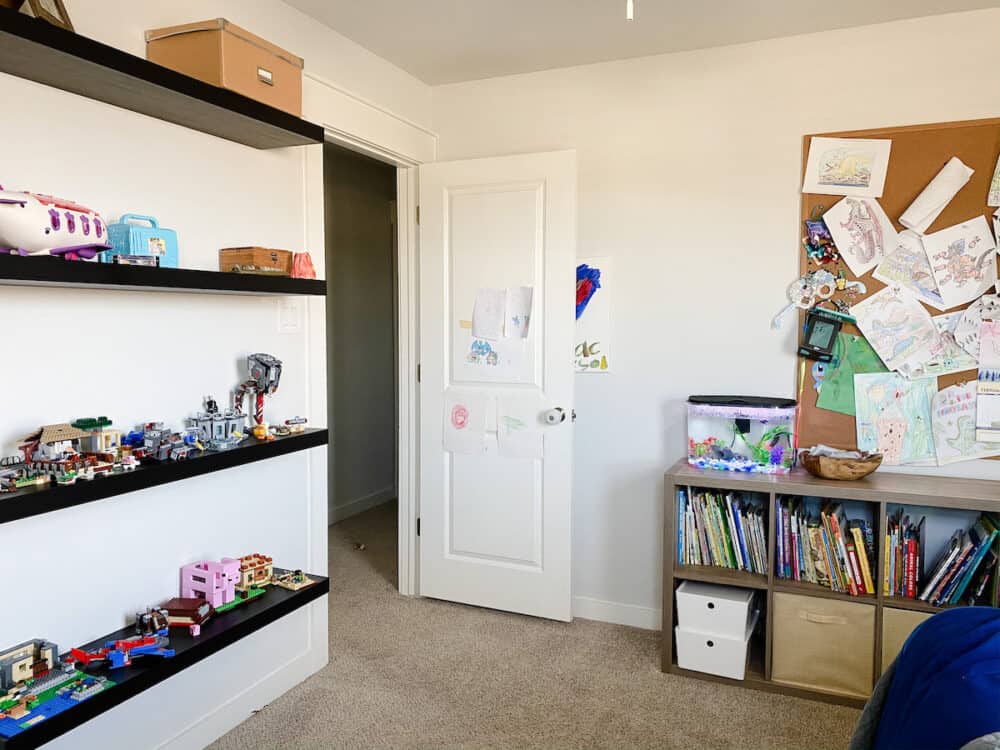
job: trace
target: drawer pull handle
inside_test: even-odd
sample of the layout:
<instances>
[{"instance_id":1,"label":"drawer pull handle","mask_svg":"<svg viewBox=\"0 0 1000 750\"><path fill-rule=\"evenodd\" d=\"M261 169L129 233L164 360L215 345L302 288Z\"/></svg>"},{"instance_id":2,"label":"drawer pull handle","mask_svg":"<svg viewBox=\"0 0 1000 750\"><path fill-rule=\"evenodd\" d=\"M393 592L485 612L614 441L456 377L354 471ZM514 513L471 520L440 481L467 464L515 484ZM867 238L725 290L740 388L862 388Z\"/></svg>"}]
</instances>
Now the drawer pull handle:
<instances>
[{"instance_id":1,"label":"drawer pull handle","mask_svg":"<svg viewBox=\"0 0 1000 750\"><path fill-rule=\"evenodd\" d=\"M274 85L273 73L265 68L259 67L257 69L257 76L259 81L267 85Z\"/></svg>"},{"instance_id":2,"label":"drawer pull handle","mask_svg":"<svg viewBox=\"0 0 1000 750\"><path fill-rule=\"evenodd\" d=\"M816 624L828 624L847 625L848 621L846 617L833 615L826 615L805 611L799 611L799 618Z\"/></svg>"},{"instance_id":3,"label":"drawer pull handle","mask_svg":"<svg viewBox=\"0 0 1000 750\"><path fill-rule=\"evenodd\" d=\"M709 601L707 604L707 608L711 610L715 608L715 606L714 602Z\"/></svg>"},{"instance_id":4,"label":"drawer pull handle","mask_svg":"<svg viewBox=\"0 0 1000 750\"><path fill-rule=\"evenodd\" d=\"M707 646L711 648L712 647L714 647L714 643L712 640L708 640L707 642Z\"/></svg>"}]
</instances>

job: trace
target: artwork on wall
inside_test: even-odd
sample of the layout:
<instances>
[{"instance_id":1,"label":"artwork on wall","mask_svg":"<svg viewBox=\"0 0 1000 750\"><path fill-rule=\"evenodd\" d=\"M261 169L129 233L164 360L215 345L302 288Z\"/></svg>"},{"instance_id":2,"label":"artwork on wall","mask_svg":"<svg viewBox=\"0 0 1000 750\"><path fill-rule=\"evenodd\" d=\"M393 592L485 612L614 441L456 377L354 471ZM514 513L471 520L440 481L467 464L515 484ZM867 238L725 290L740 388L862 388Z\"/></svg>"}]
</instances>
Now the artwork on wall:
<instances>
[{"instance_id":1,"label":"artwork on wall","mask_svg":"<svg viewBox=\"0 0 1000 750\"><path fill-rule=\"evenodd\" d=\"M892 370L911 370L924 362L940 347L938 330L925 308L913 297L899 287L886 287L850 308L859 328L887 367Z\"/></svg>"},{"instance_id":2,"label":"artwork on wall","mask_svg":"<svg viewBox=\"0 0 1000 750\"><path fill-rule=\"evenodd\" d=\"M896 248L888 253L874 270L873 277L887 285L897 285L909 290L922 302L940 310L947 309L939 291L920 235L912 230L904 230L898 234L898 243Z\"/></svg>"},{"instance_id":3,"label":"artwork on wall","mask_svg":"<svg viewBox=\"0 0 1000 750\"><path fill-rule=\"evenodd\" d=\"M816 403L818 408L855 416L854 375L868 373L883 373L888 371L867 340L862 337L845 333L839 333L834 349L832 361L826 366Z\"/></svg>"},{"instance_id":4,"label":"artwork on wall","mask_svg":"<svg viewBox=\"0 0 1000 750\"><path fill-rule=\"evenodd\" d=\"M998 157L997 163L992 178L987 203L988 206L1000 206L1000 157ZM1000 215L1000 211L998 211L998 215Z\"/></svg>"},{"instance_id":5,"label":"artwork on wall","mask_svg":"<svg viewBox=\"0 0 1000 750\"><path fill-rule=\"evenodd\" d=\"M862 139L811 137L803 193L877 198L882 195L893 141L886 139Z\"/></svg>"},{"instance_id":6,"label":"artwork on wall","mask_svg":"<svg viewBox=\"0 0 1000 750\"><path fill-rule=\"evenodd\" d=\"M460 390L448 388L444 393L443 426L443 450L455 453L482 454L485 449L486 416L489 399L485 392L470 390Z\"/></svg>"},{"instance_id":7,"label":"artwork on wall","mask_svg":"<svg viewBox=\"0 0 1000 750\"><path fill-rule=\"evenodd\" d=\"M1000 318L1000 296L994 295L983 295L962 312L959 320L954 329L954 335L957 342L978 364L980 351L980 344L981 324L983 320Z\"/></svg>"},{"instance_id":8,"label":"artwork on wall","mask_svg":"<svg viewBox=\"0 0 1000 750\"><path fill-rule=\"evenodd\" d=\"M499 455L510 458L521 458L534 459L543 457L543 435L540 429L541 403L538 392L524 394L510 393L498 395L496 408L498 451Z\"/></svg>"},{"instance_id":9,"label":"artwork on wall","mask_svg":"<svg viewBox=\"0 0 1000 750\"><path fill-rule=\"evenodd\" d=\"M839 253L855 276L860 277L877 266L887 252L895 249L899 244L899 237L894 226L876 199L845 197L825 213L823 218L833 237Z\"/></svg>"},{"instance_id":10,"label":"artwork on wall","mask_svg":"<svg viewBox=\"0 0 1000 750\"><path fill-rule=\"evenodd\" d=\"M987 292L997 281L997 269L996 244L986 219L981 215L964 223L952 226L924 237L924 245L938 289L947 309L969 303Z\"/></svg>"},{"instance_id":11,"label":"artwork on wall","mask_svg":"<svg viewBox=\"0 0 1000 750\"><path fill-rule=\"evenodd\" d=\"M883 463L887 465L936 463L931 416L932 402L937 389L935 378L909 380L895 373L855 374L856 424L858 450L883 453Z\"/></svg>"},{"instance_id":12,"label":"artwork on wall","mask_svg":"<svg viewBox=\"0 0 1000 750\"><path fill-rule=\"evenodd\" d=\"M612 259L605 257L584 259L577 267L577 286L576 305L577 315L574 360L576 371L583 373L607 373L611 366L611 319L610 315L611 305L610 296L613 282Z\"/></svg>"},{"instance_id":13,"label":"artwork on wall","mask_svg":"<svg viewBox=\"0 0 1000 750\"><path fill-rule=\"evenodd\" d=\"M1000 443L1000 320L986 320L982 322L980 338L980 362L977 386L977 402L976 439L981 442Z\"/></svg>"},{"instance_id":14,"label":"artwork on wall","mask_svg":"<svg viewBox=\"0 0 1000 750\"><path fill-rule=\"evenodd\" d=\"M976 438L977 404L977 383L973 381L952 386L941 390L934 397L932 414L937 463L943 465L980 458L1000 456L1000 444L979 442Z\"/></svg>"}]
</instances>

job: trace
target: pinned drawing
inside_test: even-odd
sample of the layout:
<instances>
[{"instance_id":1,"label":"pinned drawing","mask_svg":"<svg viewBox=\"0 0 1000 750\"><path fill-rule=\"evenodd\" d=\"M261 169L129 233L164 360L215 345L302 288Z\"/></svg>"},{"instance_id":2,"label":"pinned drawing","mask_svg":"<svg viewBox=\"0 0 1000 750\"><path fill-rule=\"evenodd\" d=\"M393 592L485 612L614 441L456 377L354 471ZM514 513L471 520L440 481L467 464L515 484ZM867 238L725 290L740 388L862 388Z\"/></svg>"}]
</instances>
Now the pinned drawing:
<instances>
[{"instance_id":1,"label":"pinned drawing","mask_svg":"<svg viewBox=\"0 0 1000 750\"><path fill-rule=\"evenodd\" d=\"M543 436L540 426L541 400L537 393L503 394L497 396L497 434L499 455L510 458L543 458Z\"/></svg>"},{"instance_id":2,"label":"pinned drawing","mask_svg":"<svg viewBox=\"0 0 1000 750\"><path fill-rule=\"evenodd\" d=\"M954 336L957 342L965 352L974 358L978 365L980 350L981 321L1000 318L1000 296L994 295L983 295L960 314L960 318L954 329Z\"/></svg>"},{"instance_id":3,"label":"pinned drawing","mask_svg":"<svg viewBox=\"0 0 1000 750\"><path fill-rule=\"evenodd\" d=\"M506 310L505 314L504 335L509 338L527 338L532 315L533 293L533 287L521 286L507 289Z\"/></svg>"},{"instance_id":4,"label":"pinned drawing","mask_svg":"<svg viewBox=\"0 0 1000 750\"><path fill-rule=\"evenodd\" d=\"M956 340L955 332L963 316L963 311L933 316L932 320L940 333L939 346L931 351L927 360L916 365L911 369L903 373L910 378L940 376L977 369L978 359L969 354Z\"/></svg>"},{"instance_id":5,"label":"pinned drawing","mask_svg":"<svg viewBox=\"0 0 1000 750\"><path fill-rule=\"evenodd\" d=\"M976 437L977 441L995 444L1000 443L1000 320L984 320L981 325L980 342L980 361L977 385L977 402Z\"/></svg>"},{"instance_id":6,"label":"pinned drawing","mask_svg":"<svg viewBox=\"0 0 1000 750\"><path fill-rule=\"evenodd\" d=\"M577 266L576 314L577 318L574 363L577 372L598 373L608 372L610 368L610 339L611 331L610 308L610 293L612 277L612 262L610 258L589 258Z\"/></svg>"},{"instance_id":7,"label":"pinned drawing","mask_svg":"<svg viewBox=\"0 0 1000 750\"><path fill-rule=\"evenodd\" d=\"M946 309L932 272L931 266L924 248L920 235L911 230L904 230L898 234L897 247L886 255L873 272L873 277L887 285L897 285L909 290L922 302L940 310Z\"/></svg>"},{"instance_id":8,"label":"pinned drawing","mask_svg":"<svg viewBox=\"0 0 1000 750\"><path fill-rule=\"evenodd\" d=\"M444 394L443 446L445 451L468 454L482 454L485 449L486 416L489 399L485 393L470 390L466 391L448 388Z\"/></svg>"},{"instance_id":9,"label":"pinned drawing","mask_svg":"<svg viewBox=\"0 0 1000 750\"><path fill-rule=\"evenodd\" d=\"M925 361L941 348L939 332L925 308L911 295L899 287L886 287L850 308L859 328L886 366L892 370L911 370Z\"/></svg>"},{"instance_id":10,"label":"pinned drawing","mask_svg":"<svg viewBox=\"0 0 1000 750\"><path fill-rule=\"evenodd\" d=\"M890 465L936 463L931 412L937 381L933 378L909 380L893 373L855 375L855 384L857 443L859 450L883 453L883 464Z\"/></svg>"},{"instance_id":11,"label":"pinned drawing","mask_svg":"<svg viewBox=\"0 0 1000 750\"><path fill-rule=\"evenodd\" d=\"M472 324L472 335L477 339L496 340L502 337L506 311L507 290L494 288L480 288L477 293L474 306Z\"/></svg>"},{"instance_id":12,"label":"pinned drawing","mask_svg":"<svg viewBox=\"0 0 1000 750\"><path fill-rule=\"evenodd\" d=\"M841 200L825 213L823 218L833 237L840 254L854 275L859 277L876 267L888 251L894 250L899 244L898 235L893 225L877 200L870 198L856 198L848 197Z\"/></svg>"},{"instance_id":13,"label":"pinned drawing","mask_svg":"<svg viewBox=\"0 0 1000 750\"><path fill-rule=\"evenodd\" d=\"M993 175L990 186L987 203L988 206L1000 206L1000 156L998 159Z\"/></svg>"},{"instance_id":14,"label":"pinned drawing","mask_svg":"<svg viewBox=\"0 0 1000 750\"><path fill-rule=\"evenodd\" d=\"M885 373L887 369L869 344L863 337L845 333L839 333L832 353L833 359L826 367L816 402L818 408L855 416L854 375L866 373ZM823 364L817 362L814 366Z\"/></svg>"},{"instance_id":15,"label":"pinned drawing","mask_svg":"<svg viewBox=\"0 0 1000 750\"><path fill-rule=\"evenodd\" d=\"M977 399L977 383L973 381L952 386L941 390L934 396L932 417L937 461L939 466L973 459L1000 456L1000 444L976 441Z\"/></svg>"},{"instance_id":16,"label":"pinned drawing","mask_svg":"<svg viewBox=\"0 0 1000 750\"><path fill-rule=\"evenodd\" d=\"M892 141L885 139L859 139L812 137L810 145L802 193L865 197L880 197L883 192L890 154Z\"/></svg>"},{"instance_id":17,"label":"pinned drawing","mask_svg":"<svg viewBox=\"0 0 1000 750\"><path fill-rule=\"evenodd\" d=\"M982 295L997 282L997 269L996 244L988 224L982 215L974 219L925 236L924 245L938 289L947 309L971 302Z\"/></svg>"}]
</instances>

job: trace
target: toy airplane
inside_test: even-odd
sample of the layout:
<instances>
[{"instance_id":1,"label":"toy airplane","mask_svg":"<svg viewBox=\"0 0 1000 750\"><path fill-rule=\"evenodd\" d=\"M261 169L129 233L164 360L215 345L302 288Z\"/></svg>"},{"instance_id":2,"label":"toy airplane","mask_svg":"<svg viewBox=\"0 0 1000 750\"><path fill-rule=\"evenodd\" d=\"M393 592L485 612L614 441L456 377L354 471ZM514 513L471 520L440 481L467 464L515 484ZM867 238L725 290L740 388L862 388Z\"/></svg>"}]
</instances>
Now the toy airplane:
<instances>
[{"instance_id":1,"label":"toy airplane","mask_svg":"<svg viewBox=\"0 0 1000 750\"><path fill-rule=\"evenodd\" d=\"M99 253L112 248L107 241L106 225L100 215L93 210L72 202L50 196L27 192L7 191L0 188L0 251L23 256L32 255L56 255L69 260L92 259Z\"/></svg>"}]
</instances>

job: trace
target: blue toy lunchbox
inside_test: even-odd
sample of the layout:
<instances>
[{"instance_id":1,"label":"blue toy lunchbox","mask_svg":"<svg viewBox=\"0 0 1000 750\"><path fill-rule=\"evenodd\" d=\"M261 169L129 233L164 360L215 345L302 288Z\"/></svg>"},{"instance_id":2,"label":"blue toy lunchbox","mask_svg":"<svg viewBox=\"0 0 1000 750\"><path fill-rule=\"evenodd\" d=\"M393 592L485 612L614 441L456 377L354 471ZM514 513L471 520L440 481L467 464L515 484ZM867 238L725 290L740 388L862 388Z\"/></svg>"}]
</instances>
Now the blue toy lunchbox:
<instances>
[{"instance_id":1,"label":"blue toy lunchbox","mask_svg":"<svg viewBox=\"0 0 1000 750\"><path fill-rule=\"evenodd\" d=\"M175 230L161 228L154 217L135 214L125 214L116 223L107 225L108 241L114 248L102 254L104 262L113 262L114 255L150 258L156 258L160 267L178 268L178 244ZM131 222L145 222L150 226L144 226Z\"/></svg>"}]
</instances>

